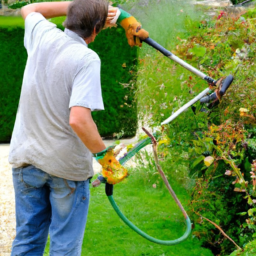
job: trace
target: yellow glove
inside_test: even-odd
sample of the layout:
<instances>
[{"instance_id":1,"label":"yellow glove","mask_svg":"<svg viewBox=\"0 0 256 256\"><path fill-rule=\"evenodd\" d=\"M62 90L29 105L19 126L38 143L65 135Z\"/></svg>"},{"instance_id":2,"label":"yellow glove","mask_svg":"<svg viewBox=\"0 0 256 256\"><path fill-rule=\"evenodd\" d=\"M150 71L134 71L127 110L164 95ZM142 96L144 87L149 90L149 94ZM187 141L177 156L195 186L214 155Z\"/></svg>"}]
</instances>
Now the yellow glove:
<instances>
[{"instance_id":1,"label":"yellow glove","mask_svg":"<svg viewBox=\"0 0 256 256\"><path fill-rule=\"evenodd\" d=\"M103 158L97 160L102 166L103 167L102 172L103 177L107 180L107 183L112 184L116 184L120 182L126 177L128 176L128 172L127 172L126 168L123 167L115 157L113 152L113 148L109 148L111 149L108 149Z\"/></svg>"},{"instance_id":2,"label":"yellow glove","mask_svg":"<svg viewBox=\"0 0 256 256\"><path fill-rule=\"evenodd\" d=\"M132 47L136 45L137 46L141 47L142 45L142 41L149 37L149 33L146 30L142 29L142 27L140 23L132 16L129 17L124 19L120 22L120 25L125 29L127 40L128 38L128 44Z\"/></svg>"}]
</instances>

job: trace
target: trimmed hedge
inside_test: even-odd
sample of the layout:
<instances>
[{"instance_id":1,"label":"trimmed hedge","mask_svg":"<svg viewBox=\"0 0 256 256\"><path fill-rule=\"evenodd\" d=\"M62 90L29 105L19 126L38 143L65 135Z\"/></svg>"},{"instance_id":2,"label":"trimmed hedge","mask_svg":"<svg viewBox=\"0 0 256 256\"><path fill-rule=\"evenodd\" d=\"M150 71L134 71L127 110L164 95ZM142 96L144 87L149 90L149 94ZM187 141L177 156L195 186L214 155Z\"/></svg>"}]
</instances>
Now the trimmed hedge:
<instances>
[{"instance_id":1,"label":"trimmed hedge","mask_svg":"<svg viewBox=\"0 0 256 256\"><path fill-rule=\"evenodd\" d=\"M129 46L122 28L114 28L104 30L97 36L95 42L89 45L100 57L102 64L101 75L103 98L105 107L105 111L93 112L93 116L102 137L112 137L118 135L125 137L130 137L135 135L137 127L137 111L136 102L134 99L134 93L136 85L137 57L137 49ZM23 38L24 34L23 21L19 18L0 17L0 90L0 142L7 142L10 140L13 128L18 105L24 69L26 64L27 54L23 44ZM51 20L59 26L63 30L61 23L64 20L59 18Z\"/></svg>"},{"instance_id":2,"label":"trimmed hedge","mask_svg":"<svg viewBox=\"0 0 256 256\"><path fill-rule=\"evenodd\" d=\"M137 107L136 102L134 99L134 94L136 85L137 63L137 48L131 48L128 44L123 28L111 28L103 31L89 47L99 54L101 61L101 67L102 75L101 77L104 103L105 107L105 111L93 112L93 116L96 123L101 134L105 136L111 135L114 133L118 133L123 136L130 137L135 135L137 127Z\"/></svg>"}]
</instances>

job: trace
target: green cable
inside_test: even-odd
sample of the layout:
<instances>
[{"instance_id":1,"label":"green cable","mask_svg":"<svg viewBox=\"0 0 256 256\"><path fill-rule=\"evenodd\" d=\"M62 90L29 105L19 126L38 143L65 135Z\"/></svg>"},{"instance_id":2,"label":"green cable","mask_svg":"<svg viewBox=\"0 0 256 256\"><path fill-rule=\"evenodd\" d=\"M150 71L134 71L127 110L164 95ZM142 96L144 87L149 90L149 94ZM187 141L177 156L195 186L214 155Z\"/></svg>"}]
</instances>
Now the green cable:
<instances>
[{"instance_id":1,"label":"green cable","mask_svg":"<svg viewBox=\"0 0 256 256\"><path fill-rule=\"evenodd\" d=\"M108 198L112 206L118 215L123 221L126 224L133 230L143 237L152 242L163 245L174 245L179 243L183 241L188 237L191 232L191 222L189 217L187 215L186 222L187 227L185 232L182 237L179 238L174 240L160 240L150 236L141 230L126 218L120 210L116 204L113 198L113 196L108 196Z\"/></svg>"},{"instance_id":2,"label":"green cable","mask_svg":"<svg viewBox=\"0 0 256 256\"><path fill-rule=\"evenodd\" d=\"M182 211L184 215L186 221L186 225L187 227L185 233L180 238L173 240L161 240L150 236L141 230L125 217L116 204L112 195L113 193L113 185L107 184L106 185L106 193L109 200L113 208L126 225L127 225L133 230L146 239L152 242L163 245L174 245L179 243L183 241L188 237L191 232L191 223L190 219L184 210L182 206L181 206L183 210ZM123 165L141 149L146 146L150 144L151 144L151 138L148 137L137 144L133 149L128 152L128 154L120 159L119 162ZM159 133L154 133L154 137L158 138L159 137ZM175 193L174 196L176 197Z\"/></svg>"},{"instance_id":3,"label":"green cable","mask_svg":"<svg viewBox=\"0 0 256 256\"><path fill-rule=\"evenodd\" d=\"M151 140L149 137L145 139L140 142L129 151L125 156L120 159L119 160L120 164L123 165L138 152L143 148L148 145L151 144ZM160 135L154 134L154 135L157 139L159 136Z\"/></svg>"}]
</instances>

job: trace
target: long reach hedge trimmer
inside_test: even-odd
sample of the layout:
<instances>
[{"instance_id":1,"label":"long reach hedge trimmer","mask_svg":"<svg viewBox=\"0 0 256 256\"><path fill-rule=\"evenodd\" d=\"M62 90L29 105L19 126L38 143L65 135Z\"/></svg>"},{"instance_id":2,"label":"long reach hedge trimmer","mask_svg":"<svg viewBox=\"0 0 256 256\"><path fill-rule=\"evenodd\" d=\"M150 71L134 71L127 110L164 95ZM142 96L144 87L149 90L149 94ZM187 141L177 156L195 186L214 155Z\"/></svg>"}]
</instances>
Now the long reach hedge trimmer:
<instances>
[{"instance_id":1,"label":"long reach hedge trimmer","mask_svg":"<svg viewBox=\"0 0 256 256\"><path fill-rule=\"evenodd\" d=\"M196 103L199 99L201 103L217 103L220 101L222 97L233 81L233 77L234 76L230 75L224 78L223 77L216 80L208 76L179 58L169 51L150 38L148 38L143 41L160 52L167 57L171 59L182 66L186 69L198 76L207 81L210 86L211 87L216 87L216 89L212 94L208 95L207 94L213 89L209 88L207 88L190 101L187 103L177 111L170 117L161 123L161 125L167 124L175 119L175 118L189 107L195 103Z\"/></svg>"},{"instance_id":2,"label":"long reach hedge trimmer","mask_svg":"<svg viewBox=\"0 0 256 256\"><path fill-rule=\"evenodd\" d=\"M147 130L143 128L144 131L149 137L140 142L118 161L114 157L113 152L113 148L105 151L105 156L101 155L96 155L96 160L100 162L105 160L105 168L103 168L103 177L98 177L99 180L106 183L105 190L107 196L112 206L120 218L132 229L140 235L152 242L164 245L175 245L185 240L191 232L191 222L189 217L171 187L158 162L157 153L157 142L155 138L158 134L151 135ZM143 148L152 143L153 145L153 149L156 166L168 190L182 212L186 222L186 231L181 237L174 240L160 240L150 236L141 230L125 217L124 215L118 207L113 197L113 185L121 181L127 176L127 172L125 168L121 167L137 153ZM229 87L233 80L233 76L232 75L216 80L208 76L179 58L169 51L150 38L149 37L143 40L143 41L157 50L167 57L171 59L201 78L208 82L211 88L207 88L164 121L160 124L163 125L168 124L189 107L198 101L202 103L218 104L224 94ZM121 9L121 15L123 15L123 19L131 17L132 16ZM215 91L211 93L212 87L216 87Z\"/></svg>"}]
</instances>

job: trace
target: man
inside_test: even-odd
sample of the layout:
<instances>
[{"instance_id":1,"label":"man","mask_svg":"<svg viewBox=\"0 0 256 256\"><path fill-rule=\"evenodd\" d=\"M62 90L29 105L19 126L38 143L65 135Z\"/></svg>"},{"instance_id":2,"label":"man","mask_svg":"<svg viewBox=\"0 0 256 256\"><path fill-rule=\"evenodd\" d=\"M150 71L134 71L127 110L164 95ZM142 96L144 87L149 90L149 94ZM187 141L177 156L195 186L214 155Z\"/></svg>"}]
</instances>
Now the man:
<instances>
[{"instance_id":1,"label":"man","mask_svg":"<svg viewBox=\"0 0 256 256\"><path fill-rule=\"evenodd\" d=\"M103 156L107 150L99 134L90 112L103 109L100 80L100 61L98 55L87 47L106 24L108 25L115 19L121 17L120 23L126 31L127 38L131 46L141 44L137 37L145 39L148 35L134 18L126 14L117 14L117 9L108 7L108 3L103 0L75 0L71 2L50 2L31 4L22 8L21 14L25 21L25 34L24 43L28 53L28 57L23 79L21 95L11 143L9 160L13 167L13 179L15 192L16 210L16 237L13 242L12 255L43 255L49 231L50 235L50 256L64 255L75 256L80 255L89 204L89 179L93 176L92 161L92 153ZM58 29L46 18L68 15L65 24L65 33Z\"/></svg>"}]
</instances>

